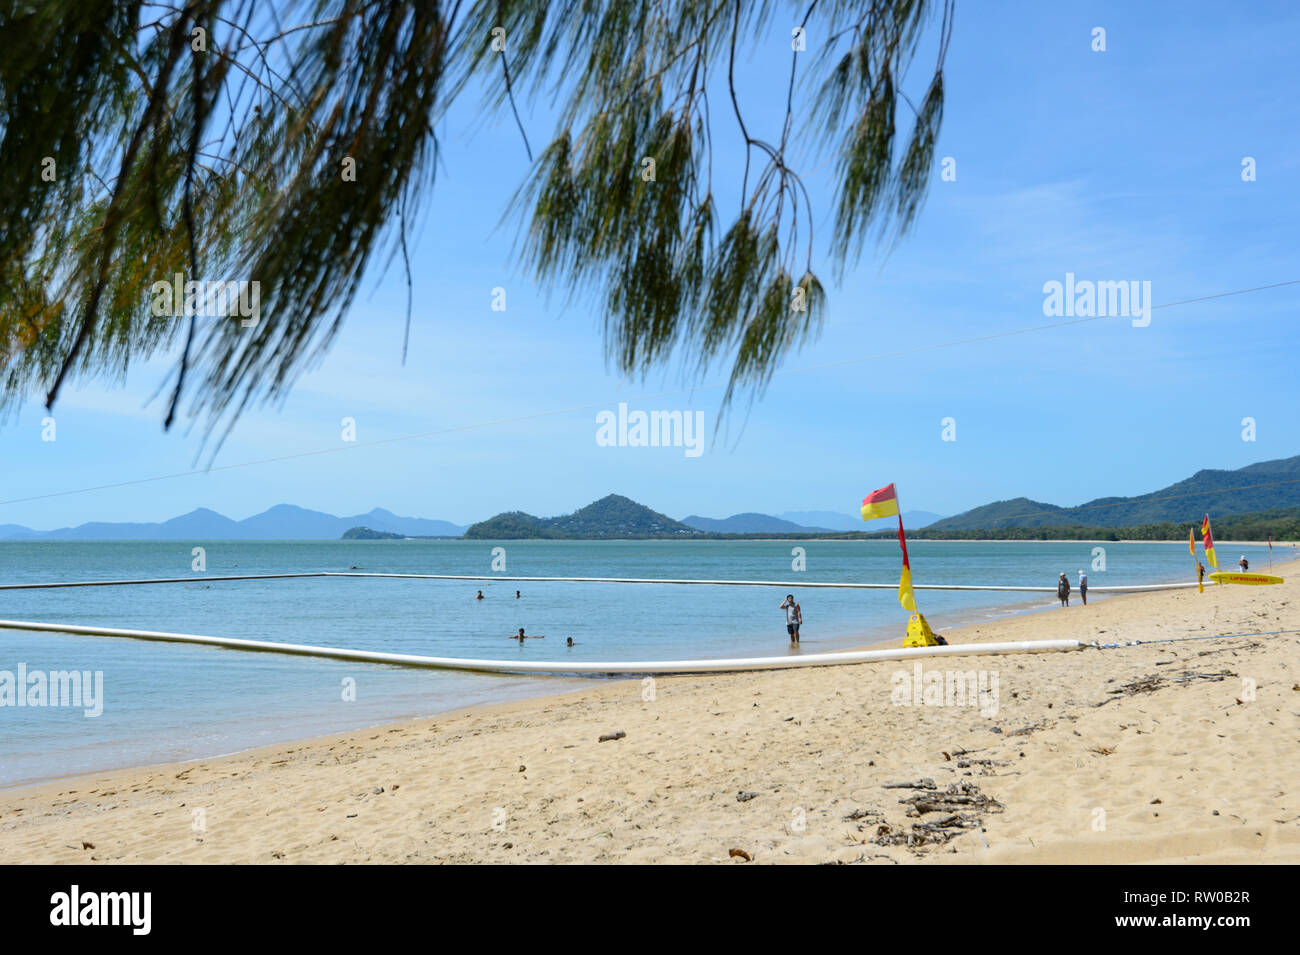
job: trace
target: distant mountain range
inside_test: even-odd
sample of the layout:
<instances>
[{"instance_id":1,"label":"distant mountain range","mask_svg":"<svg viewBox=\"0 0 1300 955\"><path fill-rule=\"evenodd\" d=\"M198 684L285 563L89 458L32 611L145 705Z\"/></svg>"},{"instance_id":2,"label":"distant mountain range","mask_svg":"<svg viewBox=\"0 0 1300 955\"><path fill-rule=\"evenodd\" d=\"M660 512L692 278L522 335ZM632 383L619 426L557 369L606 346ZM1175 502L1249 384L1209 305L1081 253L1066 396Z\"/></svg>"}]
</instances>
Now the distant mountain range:
<instances>
[{"instance_id":1,"label":"distant mountain range","mask_svg":"<svg viewBox=\"0 0 1300 955\"><path fill-rule=\"evenodd\" d=\"M389 539L409 537L541 538L700 537L718 534L819 534L868 531L888 526L893 519L863 524L857 516L830 511L790 512L779 517L748 512L717 520L693 515L680 522L619 495L611 495L573 513L555 518L541 518L521 512L506 512L469 527L445 521L398 516L380 507L361 515L339 517L285 503L239 522L204 507L167 521L154 523L95 522L49 531L40 531L14 524L0 525L0 540L264 540ZM919 511L904 513L906 526L920 529L939 516Z\"/></svg>"},{"instance_id":2,"label":"distant mountain range","mask_svg":"<svg viewBox=\"0 0 1300 955\"><path fill-rule=\"evenodd\" d=\"M400 516L381 508L344 518L283 503L239 522L204 507L162 523L93 523L41 532L17 524L0 524L0 539L69 540L331 540L349 533L352 539L399 537L464 537L476 539L523 539L706 538L717 535L803 535L889 532L896 522L893 517L864 524L853 511L796 511L775 515L747 512L717 519L691 515L680 521L614 493L570 514L546 519L518 511L506 512L467 527L446 521ZM1048 527L1112 528L1194 522L1207 511L1213 516L1252 515L1300 506L1300 455L1232 470L1204 470L1170 486L1140 496L1100 498L1075 507L1063 507L1023 498L994 502L948 518L925 511L904 511L903 522L910 531L925 529L932 538L946 532Z\"/></svg>"},{"instance_id":3,"label":"distant mountain range","mask_svg":"<svg viewBox=\"0 0 1300 955\"><path fill-rule=\"evenodd\" d=\"M864 524L857 508L846 511L804 511L783 513L778 517L806 527L822 527L833 531L856 532L864 531L868 533L885 530L898 523L895 517L877 519ZM933 512L914 510L902 512L903 523L907 529L918 529L931 525L945 516Z\"/></svg>"},{"instance_id":4,"label":"distant mountain range","mask_svg":"<svg viewBox=\"0 0 1300 955\"><path fill-rule=\"evenodd\" d=\"M461 537L466 527L445 521L402 517L379 507L365 514L340 517L287 504L281 504L241 521L235 521L209 509L200 508L162 523L119 523L95 522L49 531L38 531L15 524L0 525L0 539L105 540L313 540L338 539L350 528L360 527L412 536Z\"/></svg>"},{"instance_id":5,"label":"distant mountain range","mask_svg":"<svg viewBox=\"0 0 1300 955\"><path fill-rule=\"evenodd\" d=\"M1061 507L1024 498L995 502L934 522L927 530L936 534L946 530L989 529L1079 525L1098 528L1125 527L1166 522L1197 522L1203 514L1220 515L1247 514L1300 505L1300 456L1258 463L1234 470L1202 470L1187 479L1141 496L1099 498L1075 507Z\"/></svg>"},{"instance_id":6,"label":"distant mountain range","mask_svg":"<svg viewBox=\"0 0 1300 955\"><path fill-rule=\"evenodd\" d=\"M682 523L700 530L716 533L737 534L765 534L868 532L878 531L896 525L896 518L877 519L864 524L859 515L832 511L804 511L800 512L787 512L777 516L748 512L721 519L714 519L691 515L682 519ZM902 514L905 527L917 529L928 526L942 516L924 511L909 511Z\"/></svg>"},{"instance_id":7,"label":"distant mountain range","mask_svg":"<svg viewBox=\"0 0 1300 955\"><path fill-rule=\"evenodd\" d=\"M831 529L822 527L809 528L778 517L759 513L748 512L721 519L715 519L692 515L683 518L681 523L698 530L714 533L738 533L742 534L755 533L795 533L808 530L825 533Z\"/></svg>"},{"instance_id":8,"label":"distant mountain range","mask_svg":"<svg viewBox=\"0 0 1300 955\"><path fill-rule=\"evenodd\" d=\"M693 515L677 521L623 496L611 494L571 514L553 518L541 518L521 512L506 512L470 527L464 536L477 539L516 539L520 538L573 539L656 538L687 539L726 535L768 535L838 534L847 531L862 531L871 529L859 519L855 526L846 517L835 512L802 512L827 518L822 525L811 526L771 515L749 512L717 520ZM915 511L926 524L937 515Z\"/></svg>"}]
</instances>

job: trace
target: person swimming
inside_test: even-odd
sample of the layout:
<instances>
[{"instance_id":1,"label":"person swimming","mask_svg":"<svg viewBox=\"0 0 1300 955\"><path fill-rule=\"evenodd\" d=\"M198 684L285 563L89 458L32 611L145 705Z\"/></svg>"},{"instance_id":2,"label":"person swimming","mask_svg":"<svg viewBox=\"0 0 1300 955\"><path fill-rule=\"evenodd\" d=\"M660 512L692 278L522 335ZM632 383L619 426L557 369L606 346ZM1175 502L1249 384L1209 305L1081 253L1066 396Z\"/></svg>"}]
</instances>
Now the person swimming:
<instances>
[{"instance_id":1,"label":"person swimming","mask_svg":"<svg viewBox=\"0 0 1300 955\"><path fill-rule=\"evenodd\" d=\"M482 590L478 590L475 599L481 600L485 598Z\"/></svg>"},{"instance_id":2,"label":"person swimming","mask_svg":"<svg viewBox=\"0 0 1300 955\"><path fill-rule=\"evenodd\" d=\"M525 628L521 627L517 635L512 635L509 639L517 639L522 644L525 639L544 639L545 635L525 635Z\"/></svg>"},{"instance_id":3,"label":"person swimming","mask_svg":"<svg viewBox=\"0 0 1300 955\"><path fill-rule=\"evenodd\" d=\"M516 592L516 599L520 599L521 595L520 591L518 589Z\"/></svg>"},{"instance_id":4,"label":"person swimming","mask_svg":"<svg viewBox=\"0 0 1300 955\"><path fill-rule=\"evenodd\" d=\"M566 643L566 647L572 647L576 645L572 637L568 637Z\"/></svg>"}]
</instances>

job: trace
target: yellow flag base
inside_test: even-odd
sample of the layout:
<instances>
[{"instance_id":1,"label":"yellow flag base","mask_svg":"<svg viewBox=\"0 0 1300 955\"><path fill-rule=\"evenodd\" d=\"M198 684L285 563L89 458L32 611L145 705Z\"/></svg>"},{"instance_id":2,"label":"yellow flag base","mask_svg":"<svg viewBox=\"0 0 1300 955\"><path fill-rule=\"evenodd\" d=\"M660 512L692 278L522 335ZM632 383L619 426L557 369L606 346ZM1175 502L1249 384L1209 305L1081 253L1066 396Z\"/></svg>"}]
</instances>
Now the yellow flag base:
<instances>
[{"instance_id":1,"label":"yellow flag base","mask_svg":"<svg viewBox=\"0 0 1300 955\"><path fill-rule=\"evenodd\" d=\"M914 613L910 618L907 629L907 636L903 644L904 648L936 646L940 645L924 616L919 613Z\"/></svg>"}]
</instances>

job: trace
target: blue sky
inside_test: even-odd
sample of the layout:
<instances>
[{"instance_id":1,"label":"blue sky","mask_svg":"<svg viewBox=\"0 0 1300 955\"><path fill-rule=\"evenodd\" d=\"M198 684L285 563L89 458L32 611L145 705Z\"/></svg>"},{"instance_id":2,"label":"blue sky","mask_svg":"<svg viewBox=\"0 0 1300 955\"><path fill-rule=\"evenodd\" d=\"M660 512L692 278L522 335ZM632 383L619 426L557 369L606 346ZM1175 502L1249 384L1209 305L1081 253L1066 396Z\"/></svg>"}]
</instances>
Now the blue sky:
<instances>
[{"instance_id":1,"label":"blue sky","mask_svg":"<svg viewBox=\"0 0 1300 955\"><path fill-rule=\"evenodd\" d=\"M670 367L643 381L624 381L605 361L598 299L541 290L516 262L517 222L501 216L529 165L509 114L484 120L468 97L441 126L445 163L413 249L415 307L409 359L400 365L406 289L399 267L370 275L334 348L281 405L246 412L207 473L74 494L60 492L188 471L196 466L201 430L162 432L164 360L136 367L124 381L82 382L56 405L57 441L41 441L43 406L34 399L0 424L0 500L38 499L0 505L0 521L46 529L94 520L161 520L203 505L239 519L283 501L345 515L377 507L465 524L513 508L547 516L567 512L614 491L674 516L855 508L864 493L894 480L904 507L948 513L1020 495L1064 505L1152 490L1206 467L1227 468L1300 453L1297 429L1300 285L1158 310L1144 329L1121 317L977 342L968 340L1044 324L1042 283L1065 278L1150 281L1155 305L1300 279L1300 110L1294 38L1300 30L1300 8L1277 2L1230 9L1206 4L960 4L946 69L947 104L936 156L956 160L956 182L933 181L916 229L887 256L871 249L836 283L826 255L831 229L830 154L812 150L802 165L817 208L817 267L830 294L826 328L817 342L787 356L767 391L697 458L678 448L601 447L595 442L597 410L702 410L711 436L727 369L697 381ZM782 26L749 47L739 81L747 119L776 138L782 117L790 30ZM715 109L715 182L736 178L741 157L735 125ZM523 108L534 150L552 135L555 121L541 101ZM912 79L925 79L935 46L923 41ZM227 466L316 450L335 452L241 467ZM357 444L340 440L343 417L357 419ZM1090 49L1092 29L1106 29L1106 52ZM1256 160L1257 181L1242 181L1242 159ZM507 289L506 311L489 308L497 286ZM1244 417L1256 419L1256 441L1241 440ZM956 441L941 440L944 418L956 419ZM427 432L445 433L375 445L367 443Z\"/></svg>"}]
</instances>

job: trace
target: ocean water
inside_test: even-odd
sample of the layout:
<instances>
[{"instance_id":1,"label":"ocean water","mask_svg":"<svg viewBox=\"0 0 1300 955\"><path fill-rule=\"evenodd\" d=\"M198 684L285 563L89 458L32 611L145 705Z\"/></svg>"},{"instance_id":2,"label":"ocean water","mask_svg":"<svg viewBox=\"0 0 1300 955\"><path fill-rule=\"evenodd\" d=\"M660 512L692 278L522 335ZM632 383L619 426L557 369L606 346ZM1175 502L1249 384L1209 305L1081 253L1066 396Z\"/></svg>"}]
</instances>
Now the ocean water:
<instances>
[{"instance_id":1,"label":"ocean water","mask_svg":"<svg viewBox=\"0 0 1300 955\"><path fill-rule=\"evenodd\" d=\"M643 585L325 578L204 582L212 575L360 570L397 573L492 574L493 547L505 548L506 574L529 576L582 576L896 583L901 562L895 541L496 541L205 542L207 573L192 572L190 542L0 542L0 583L186 577L189 583L0 592L0 618L169 631L442 656L534 660L610 661L768 655L789 652L780 601L793 590L803 608L803 653L902 638L907 618L893 592ZM81 709L0 706L0 787L110 768L210 756L477 704L566 691L602 678L510 676L443 672L120 639L0 630L0 671L65 670L103 672L102 714L88 718ZM1194 566L1184 544L913 541L908 543L915 583L1054 585L1058 573L1088 569L1092 587L1193 579ZM918 604L936 629L1056 605L1054 595L918 591ZM1225 566L1245 552L1254 570L1268 567L1266 548L1220 548ZM520 628L547 638L519 644L508 637ZM794 571L794 547L804 550L805 570ZM1104 547L1105 570L1093 570L1096 547Z\"/></svg>"}]
</instances>

